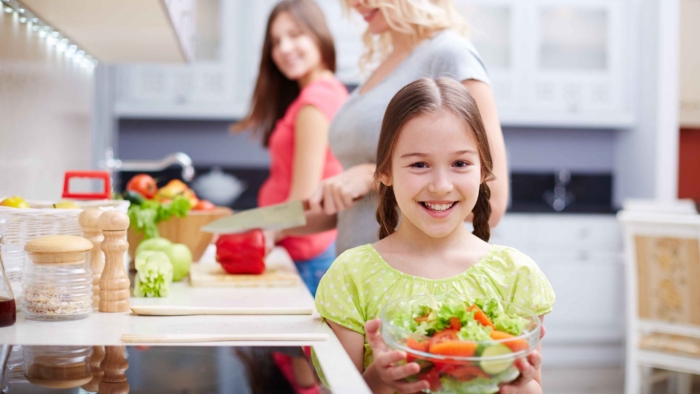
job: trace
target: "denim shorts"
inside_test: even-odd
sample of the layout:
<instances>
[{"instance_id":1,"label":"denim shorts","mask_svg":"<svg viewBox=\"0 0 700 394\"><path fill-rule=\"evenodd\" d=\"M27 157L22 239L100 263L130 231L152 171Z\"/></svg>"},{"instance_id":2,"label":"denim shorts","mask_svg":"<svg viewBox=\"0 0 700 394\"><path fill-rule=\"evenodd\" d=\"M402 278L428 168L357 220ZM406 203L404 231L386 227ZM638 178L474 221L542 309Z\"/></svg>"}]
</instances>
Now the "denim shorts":
<instances>
[{"instance_id":1,"label":"denim shorts","mask_svg":"<svg viewBox=\"0 0 700 394\"><path fill-rule=\"evenodd\" d=\"M302 279L311 293L314 297L321 278L332 264L336 257L336 247L335 242L333 244L318 256L304 261L295 261L296 266Z\"/></svg>"}]
</instances>

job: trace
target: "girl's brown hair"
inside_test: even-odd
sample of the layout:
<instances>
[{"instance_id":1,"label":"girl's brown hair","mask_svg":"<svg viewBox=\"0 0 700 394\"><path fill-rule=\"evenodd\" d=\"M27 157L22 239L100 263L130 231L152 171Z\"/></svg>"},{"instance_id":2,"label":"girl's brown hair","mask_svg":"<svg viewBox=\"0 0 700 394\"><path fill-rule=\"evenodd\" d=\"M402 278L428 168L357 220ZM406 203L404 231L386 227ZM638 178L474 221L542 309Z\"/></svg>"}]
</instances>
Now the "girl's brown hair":
<instances>
[{"instance_id":1,"label":"girl's brown hair","mask_svg":"<svg viewBox=\"0 0 700 394\"><path fill-rule=\"evenodd\" d=\"M383 120L377 150L377 165L375 175L377 181L382 175L390 177L392 170L391 165L393 153L401 130L408 121L422 114L443 110L448 111L463 121L469 130L473 131L477 144L477 148L481 166L482 182L479 189L479 194L473 212L473 234L485 241L489 241L490 235L489 218L491 214L490 191L487 182L493 180L492 161L487 135L475 100L461 83L449 78L439 78L435 80L423 78L409 84L396 93L388 105ZM379 205L376 212L376 218L380 225L379 240L395 232L399 222L398 206L392 187L379 182Z\"/></svg>"},{"instance_id":2,"label":"girl's brown hair","mask_svg":"<svg viewBox=\"0 0 700 394\"><path fill-rule=\"evenodd\" d=\"M272 48L271 25L279 14L286 12L298 23L300 28L313 37L318 46L322 61L326 68L332 72L336 72L336 54L333 39L321 8L312 0L283 0L274 7L268 19L257 81L254 89L252 106L247 116L242 120L234 124L231 129L235 132L251 129L254 133L262 135L263 146L268 147L270 137L277 121L283 117L285 112L289 106L300 93L300 88L297 82L286 78L275 64L272 58Z\"/></svg>"}]
</instances>

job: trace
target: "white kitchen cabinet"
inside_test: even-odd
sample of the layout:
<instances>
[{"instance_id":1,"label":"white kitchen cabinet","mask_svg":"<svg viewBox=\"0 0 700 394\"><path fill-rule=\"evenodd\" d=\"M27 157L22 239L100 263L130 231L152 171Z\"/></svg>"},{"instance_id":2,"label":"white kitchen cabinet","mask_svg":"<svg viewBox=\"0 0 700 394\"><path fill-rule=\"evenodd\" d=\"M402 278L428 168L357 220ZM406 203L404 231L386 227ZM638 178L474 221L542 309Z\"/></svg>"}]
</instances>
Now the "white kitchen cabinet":
<instances>
[{"instance_id":1,"label":"white kitchen cabinet","mask_svg":"<svg viewBox=\"0 0 700 394\"><path fill-rule=\"evenodd\" d=\"M622 350L624 327L624 287L621 232L614 215L538 214L508 213L492 233L491 243L513 246L533 258L550 281L556 293L555 310L544 319L547 332L544 343L545 361L548 365L579 367L590 366L619 365L622 361ZM584 358L577 349L589 349Z\"/></svg>"},{"instance_id":2,"label":"white kitchen cabinet","mask_svg":"<svg viewBox=\"0 0 700 394\"><path fill-rule=\"evenodd\" d=\"M682 0L681 5L680 72L680 122L682 127L696 128L700 127L700 72L700 51L698 51L700 32L700 24L696 23L700 20L700 1L696 0Z\"/></svg>"},{"instance_id":3,"label":"white kitchen cabinet","mask_svg":"<svg viewBox=\"0 0 700 394\"><path fill-rule=\"evenodd\" d=\"M630 42L635 24L630 0L456 0L457 9L469 20L472 41L484 57L491 79L502 124L509 126L623 128L632 126L635 120L630 90L633 79L633 46ZM267 18L276 0L245 1L223 0L197 0L197 38L218 26L214 48L208 50L218 55L203 58L199 52L207 45L196 39L195 62L187 66L131 65L118 67L115 113L119 117L238 118L245 114L255 83ZM361 37L366 25L354 10L346 13L339 0L318 0L335 40L337 55L337 76L346 84L358 84L363 79L358 66L363 47ZM203 22L207 12L198 12L214 7L221 12L209 14L216 23Z\"/></svg>"},{"instance_id":4,"label":"white kitchen cabinet","mask_svg":"<svg viewBox=\"0 0 700 394\"><path fill-rule=\"evenodd\" d=\"M196 0L197 16L194 44L194 62L187 65L137 64L117 66L114 84L116 92L114 110L116 117L145 118L174 118L237 119L246 114L252 95L258 71L267 19L277 0L244 1L231 0ZM364 27L357 15L346 14L338 0L318 0L336 42L337 64L337 75L342 82L353 84L358 82L360 78L357 63L362 50L361 35Z\"/></svg>"},{"instance_id":5,"label":"white kitchen cabinet","mask_svg":"<svg viewBox=\"0 0 700 394\"><path fill-rule=\"evenodd\" d=\"M196 17L193 52L195 61L186 65L146 64L129 64L115 67L115 76L113 81L115 92L114 113L118 117L169 118L233 118L235 113L240 115L245 98L240 87L242 83L244 65L238 59L244 52L245 37L241 37L238 18L246 13L248 2L217 0L196 0Z\"/></svg>"},{"instance_id":6,"label":"white kitchen cabinet","mask_svg":"<svg viewBox=\"0 0 700 394\"><path fill-rule=\"evenodd\" d=\"M457 0L458 10L468 19L472 32L472 40L484 58L490 75L502 123L511 126L595 127L624 128L634 125L630 88L630 71L633 67L629 32L634 26L629 0Z\"/></svg>"}]
</instances>

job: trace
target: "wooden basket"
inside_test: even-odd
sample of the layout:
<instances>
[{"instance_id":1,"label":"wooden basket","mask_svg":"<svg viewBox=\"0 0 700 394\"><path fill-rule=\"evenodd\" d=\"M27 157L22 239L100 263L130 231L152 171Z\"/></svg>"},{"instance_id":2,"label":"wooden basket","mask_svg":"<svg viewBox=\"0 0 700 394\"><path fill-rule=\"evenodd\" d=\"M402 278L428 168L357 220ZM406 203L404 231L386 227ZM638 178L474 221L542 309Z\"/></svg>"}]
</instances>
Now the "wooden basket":
<instances>
[{"instance_id":1,"label":"wooden basket","mask_svg":"<svg viewBox=\"0 0 700 394\"><path fill-rule=\"evenodd\" d=\"M213 221L229 215L233 212L231 209L224 207L218 207L214 211L189 211L187 217L183 218L174 217L157 225L158 230L160 237L165 238L175 243L182 243L188 246L192 253L194 262L200 261L199 260L212 239L214 234L200 231L201 227ZM143 239L143 235L137 235L135 229L129 228L128 232L129 254L133 260L135 250L139 242Z\"/></svg>"}]
</instances>

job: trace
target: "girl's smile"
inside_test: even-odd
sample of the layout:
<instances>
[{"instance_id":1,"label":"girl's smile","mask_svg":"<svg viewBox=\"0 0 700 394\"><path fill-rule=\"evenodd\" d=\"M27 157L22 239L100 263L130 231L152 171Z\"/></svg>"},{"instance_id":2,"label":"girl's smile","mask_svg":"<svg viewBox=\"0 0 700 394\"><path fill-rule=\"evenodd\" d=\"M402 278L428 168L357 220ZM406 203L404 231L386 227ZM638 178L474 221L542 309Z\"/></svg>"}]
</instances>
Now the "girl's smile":
<instances>
[{"instance_id":1,"label":"girl's smile","mask_svg":"<svg viewBox=\"0 0 700 394\"><path fill-rule=\"evenodd\" d=\"M456 201L448 202L424 201L419 203L432 217L439 218L447 217L458 202Z\"/></svg>"}]
</instances>

